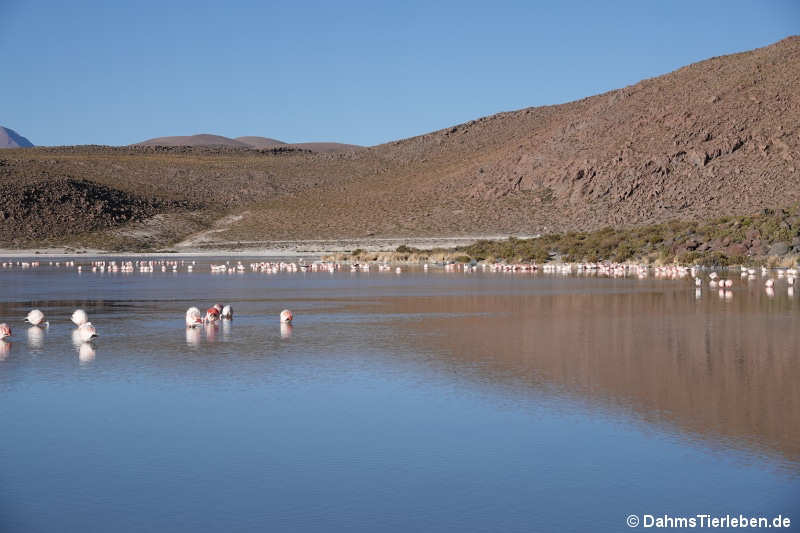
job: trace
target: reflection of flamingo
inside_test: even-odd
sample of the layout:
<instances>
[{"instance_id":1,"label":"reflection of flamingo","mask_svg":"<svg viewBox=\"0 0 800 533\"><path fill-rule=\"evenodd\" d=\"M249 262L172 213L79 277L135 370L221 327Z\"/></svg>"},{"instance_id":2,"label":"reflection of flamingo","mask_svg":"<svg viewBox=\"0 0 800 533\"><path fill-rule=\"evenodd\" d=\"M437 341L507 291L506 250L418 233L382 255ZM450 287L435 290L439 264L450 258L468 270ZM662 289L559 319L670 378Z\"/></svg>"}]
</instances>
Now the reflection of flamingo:
<instances>
[{"instance_id":1,"label":"reflection of flamingo","mask_svg":"<svg viewBox=\"0 0 800 533\"><path fill-rule=\"evenodd\" d=\"M11 342L4 340L0 340L0 362L6 359L10 353L12 344Z\"/></svg>"},{"instance_id":2,"label":"reflection of flamingo","mask_svg":"<svg viewBox=\"0 0 800 533\"><path fill-rule=\"evenodd\" d=\"M213 322L205 324L205 328L206 338L209 342L216 342L216 336L218 329L218 325Z\"/></svg>"},{"instance_id":3,"label":"reflection of flamingo","mask_svg":"<svg viewBox=\"0 0 800 533\"><path fill-rule=\"evenodd\" d=\"M83 364L89 363L95 359L96 353L95 349L91 343L85 342L79 346L78 353L79 361Z\"/></svg>"},{"instance_id":4,"label":"reflection of flamingo","mask_svg":"<svg viewBox=\"0 0 800 533\"><path fill-rule=\"evenodd\" d=\"M81 309L76 309L71 316L71 320L76 326L80 326L88 321L88 317L86 312Z\"/></svg>"},{"instance_id":5,"label":"reflection of flamingo","mask_svg":"<svg viewBox=\"0 0 800 533\"><path fill-rule=\"evenodd\" d=\"M286 309L280 312L280 321L283 323L291 323L293 319L293 315L292 311Z\"/></svg>"},{"instance_id":6,"label":"reflection of flamingo","mask_svg":"<svg viewBox=\"0 0 800 533\"><path fill-rule=\"evenodd\" d=\"M37 326L30 326L27 331L27 335L28 343L31 348L38 349L43 346L44 336L44 330Z\"/></svg>"},{"instance_id":7,"label":"reflection of flamingo","mask_svg":"<svg viewBox=\"0 0 800 533\"><path fill-rule=\"evenodd\" d=\"M4 339L12 336L11 328L6 323L2 323L1 325L0 323L0 339Z\"/></svg>"},{"instance_id":8,"label":"reflection of flamingo","mask_svg":"<svg viewBox=\"0 0 800 533\"><path fill-rule=\"evenodd\" d=\"M195 347L199 347L201 340L201 332L199 328L189 327L186 330L186 342L188 346Z\"/></svg>"},{"instance_id":9,"label":"reflection of flamingo","mask_svg":"<svg viewBox=\"0 0 800 533\"><path fill-rule=\"evenodd\" d=\"M293 327L290 323L284 322L283 321L280 325L281 338L283 339L287 339L291 338L292 334Z\"/></svg>"}]
</instances>

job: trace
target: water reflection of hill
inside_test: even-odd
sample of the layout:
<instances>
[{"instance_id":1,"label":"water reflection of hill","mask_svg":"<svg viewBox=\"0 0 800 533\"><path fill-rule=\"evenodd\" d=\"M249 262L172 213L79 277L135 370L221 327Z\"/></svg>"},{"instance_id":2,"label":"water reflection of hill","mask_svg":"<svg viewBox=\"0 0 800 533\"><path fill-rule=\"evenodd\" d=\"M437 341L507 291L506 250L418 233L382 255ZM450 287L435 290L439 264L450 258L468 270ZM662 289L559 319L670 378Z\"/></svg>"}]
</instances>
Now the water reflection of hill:
<instances>
[{"instance_id":1,"label":"water reflection of hill","mask_svg":"<svg viewBox=\"0 0 800 533\"><path fill-rule=\"evenodd\" d=\"M668 422L699 436L779 452L792 461L800 460L800 363L797 352L800 341L797 315L788 313L789 301L770 300L756 291L737 293L733 301L723 302L712 292L695 302L694 293L682 287L673 291L606 294L601 293L439 296L430 298L388 298L380 301L380 312L416 313L423 309L432 316L405 324L414 333L407 338L419 349L444 355L445 364L466 365L493 381L524 383L535 387L545 382L579 394L591 400L630 407L650 422Z\"/></svg>"}]
</instances>

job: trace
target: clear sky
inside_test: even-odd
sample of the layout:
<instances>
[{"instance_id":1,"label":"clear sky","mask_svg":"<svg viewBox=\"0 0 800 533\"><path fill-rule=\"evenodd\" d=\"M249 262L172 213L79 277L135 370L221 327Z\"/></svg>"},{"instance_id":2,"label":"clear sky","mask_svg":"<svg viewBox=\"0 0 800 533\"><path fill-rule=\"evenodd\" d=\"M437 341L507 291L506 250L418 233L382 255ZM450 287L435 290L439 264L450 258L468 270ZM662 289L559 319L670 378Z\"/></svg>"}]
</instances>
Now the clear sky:
<instances>
[{"instance_id":1,"label":"clear sky","mask_svg":"<svg viewBox=\"0 0 800 533\"><path fill-rule=\"evenodd\" d=\"M628 85L702 59L764 46L800 31L800 1L597 1L575 2L433 1L215 2L166 0L108 1L60 1L0 0L0 124L14 129L38 145L85 144L127 144L157 136L213 133L227 136L260 135L290 142L335 141L371 145L423 133L501 111L568 101Z\"/></svg>"}]
</instances>

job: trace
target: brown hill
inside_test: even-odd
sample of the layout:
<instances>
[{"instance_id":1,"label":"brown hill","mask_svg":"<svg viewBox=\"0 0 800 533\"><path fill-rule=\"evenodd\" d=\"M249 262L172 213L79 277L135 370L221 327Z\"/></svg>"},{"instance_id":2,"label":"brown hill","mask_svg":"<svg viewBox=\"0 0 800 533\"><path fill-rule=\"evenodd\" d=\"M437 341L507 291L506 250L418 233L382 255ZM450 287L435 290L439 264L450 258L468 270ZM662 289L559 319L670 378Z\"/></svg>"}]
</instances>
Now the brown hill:
<instances>
[{"instance_id":1,"label":"brown hill","mask_svg":"<svg viewBox=\"0 0 800 533\"><path fill-rule=\"evenodd\" d=\"M800 37L792 37L763 49L707 60L625 88L567 104L502 113L421 136L380 146L355 155L361 173L328 190L266 204L241 223L242 231L229 233L231 237L253 235L257 226L266 235L384 234L523 233L631 225L674 218L702 219L721 214L746 213L800 201L800 176L798 172L800 121Z\"/></svg>"},{"instance_id":2,"label":"brown hill","mask_svg":"<svg viewBox=\"0 0 800 533\"><path fill-rule=\"evenodd\" d=\"M309 142L305 143L297 143L289 144L288 146L319 153L327 153L351 151L362 150L364 146L332 142Z\"/></svg>"},{"instance_id":3,"label":"brown hill","mask_svg":"<svg viewBox=\"0 0 800 533\"><path fill-rule=\"evenodd\" d=\"M273 148L277 146L286 145L284 142L274 139L256 136L244 136L235 138L236 141L243 143L252 148L260 150Z\"/></svg>"},{"instance_id":4,"label":"brown hill","mask_svg":"<svg viewBox=\"0 0 800 533\"><path fill-rule=\"evenodd\" d=\"M137 143L131 146L192 147L221 147L248 148L258 150L268 150L283 146L295 149L323 153L358 150L364 147L355 145L332 142L311 142L290 144L274 139L256 136L244 136L233 139L223 136L208 134L198 134L189 136L158 137Z\"/></svg>"},{"instance_id":5,"label":"brown hill","mask_svg":"<svg viewBox=\"0 0 800 533\"><path fill-rule=\"evenodd\" d=\"M210 220L231 212L244 215L218 236L237 241L289 238L359 237L367 235L404 236L526 233L634 225L671 219L706 219L725 214L747 214L800 202L800 37L791 37L768 47L704 61L625 88L570 103L501 113L421 136L354 151L309 153L288 145L258 152L234 144L215 148L105 147L42 148L4 151L5 164L0 160L0 182L22 183L31 179L82 178L154 201L203 204Z\"/></svg>"},{"instance_id":6,"label":"brown hill","mask_svg":"<svg viewBox=\"0 0 800 533\"><path fill-rule=\"evenodd\" d=\"M249 148L249 145L241 141L222 136L210 134L197 134L189 136L172 136L153 138L134 144L137 146L215 146L224 146L245 148Z\"/></svg>"}]
</instances>

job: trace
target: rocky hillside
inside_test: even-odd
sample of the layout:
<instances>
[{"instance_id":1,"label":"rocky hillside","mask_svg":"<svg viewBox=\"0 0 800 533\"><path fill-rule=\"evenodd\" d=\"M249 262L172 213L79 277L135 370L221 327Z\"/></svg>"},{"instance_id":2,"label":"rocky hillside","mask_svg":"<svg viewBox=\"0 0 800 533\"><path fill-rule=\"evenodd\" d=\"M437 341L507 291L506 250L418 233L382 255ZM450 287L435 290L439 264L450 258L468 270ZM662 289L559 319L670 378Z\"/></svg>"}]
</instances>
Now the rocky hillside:
<instances>
[{"instance_id":1,"label":"rocky hillside","mask_svg":"<svg viewBox=\"0 0 800 533\"><path fill-rule=\"evenodd\" d=\"M117 227L131 222L143 220L158 213L196 207L191 204L144 197L118 190L86 180L70 178L41 179L21 184L11 183L4 184L0 208L0 244L17 246L32 242L42 242L61 237Z\"/></svg>"},{"instance_id":2,"label":"rocky hillside","mask_svg":"<svg viewBox=\"0 0 800 533\"><path fill-rule=\"evenodd\" d=\"M351 232L375 232L381 234L499 232L539 233L573 229L588 230L608 225L628 226L671 219L702 219L721 214L747 214L800 201L800 37L793 37L762 49L704 61L629 87L563 105L533 108L487 117L422 136L373 148L373 171L349 181L345 186L308 198L297 198L286 204L265 206L257 223L267 234L281 231L275 220L307 235L326 232L326 227L348 225ZM311 205L322 205L313 218L307 216ZM344 222L338 213L349 214Z\"/></svg>"},{"instance_id":3,"label":"rocky hillside","mask_svg":"<svg viewBox=\"0 0 800 533\"><path fill-rule=\"evenodd\" d=\"M155 202L153 209L168 213L172 206L201 206L210 221L237 213L227 230L214 233L222 240L247 242L270 239L448 235L529 234L595 230L606 226L630 227L672 220L699 221L726 215L748 215L800 204L800 37L791 37L768 47L729 56L713 58L625 88L562 105L531 108L486 117L424 135L364 149L324 152L290 144L255 150L234 139L228 145L186 146L102 147L42 148L3 151L5 166L0 166L0 183L24 184L40 177L84 180Z\"/></svg>"}]
</instances>

